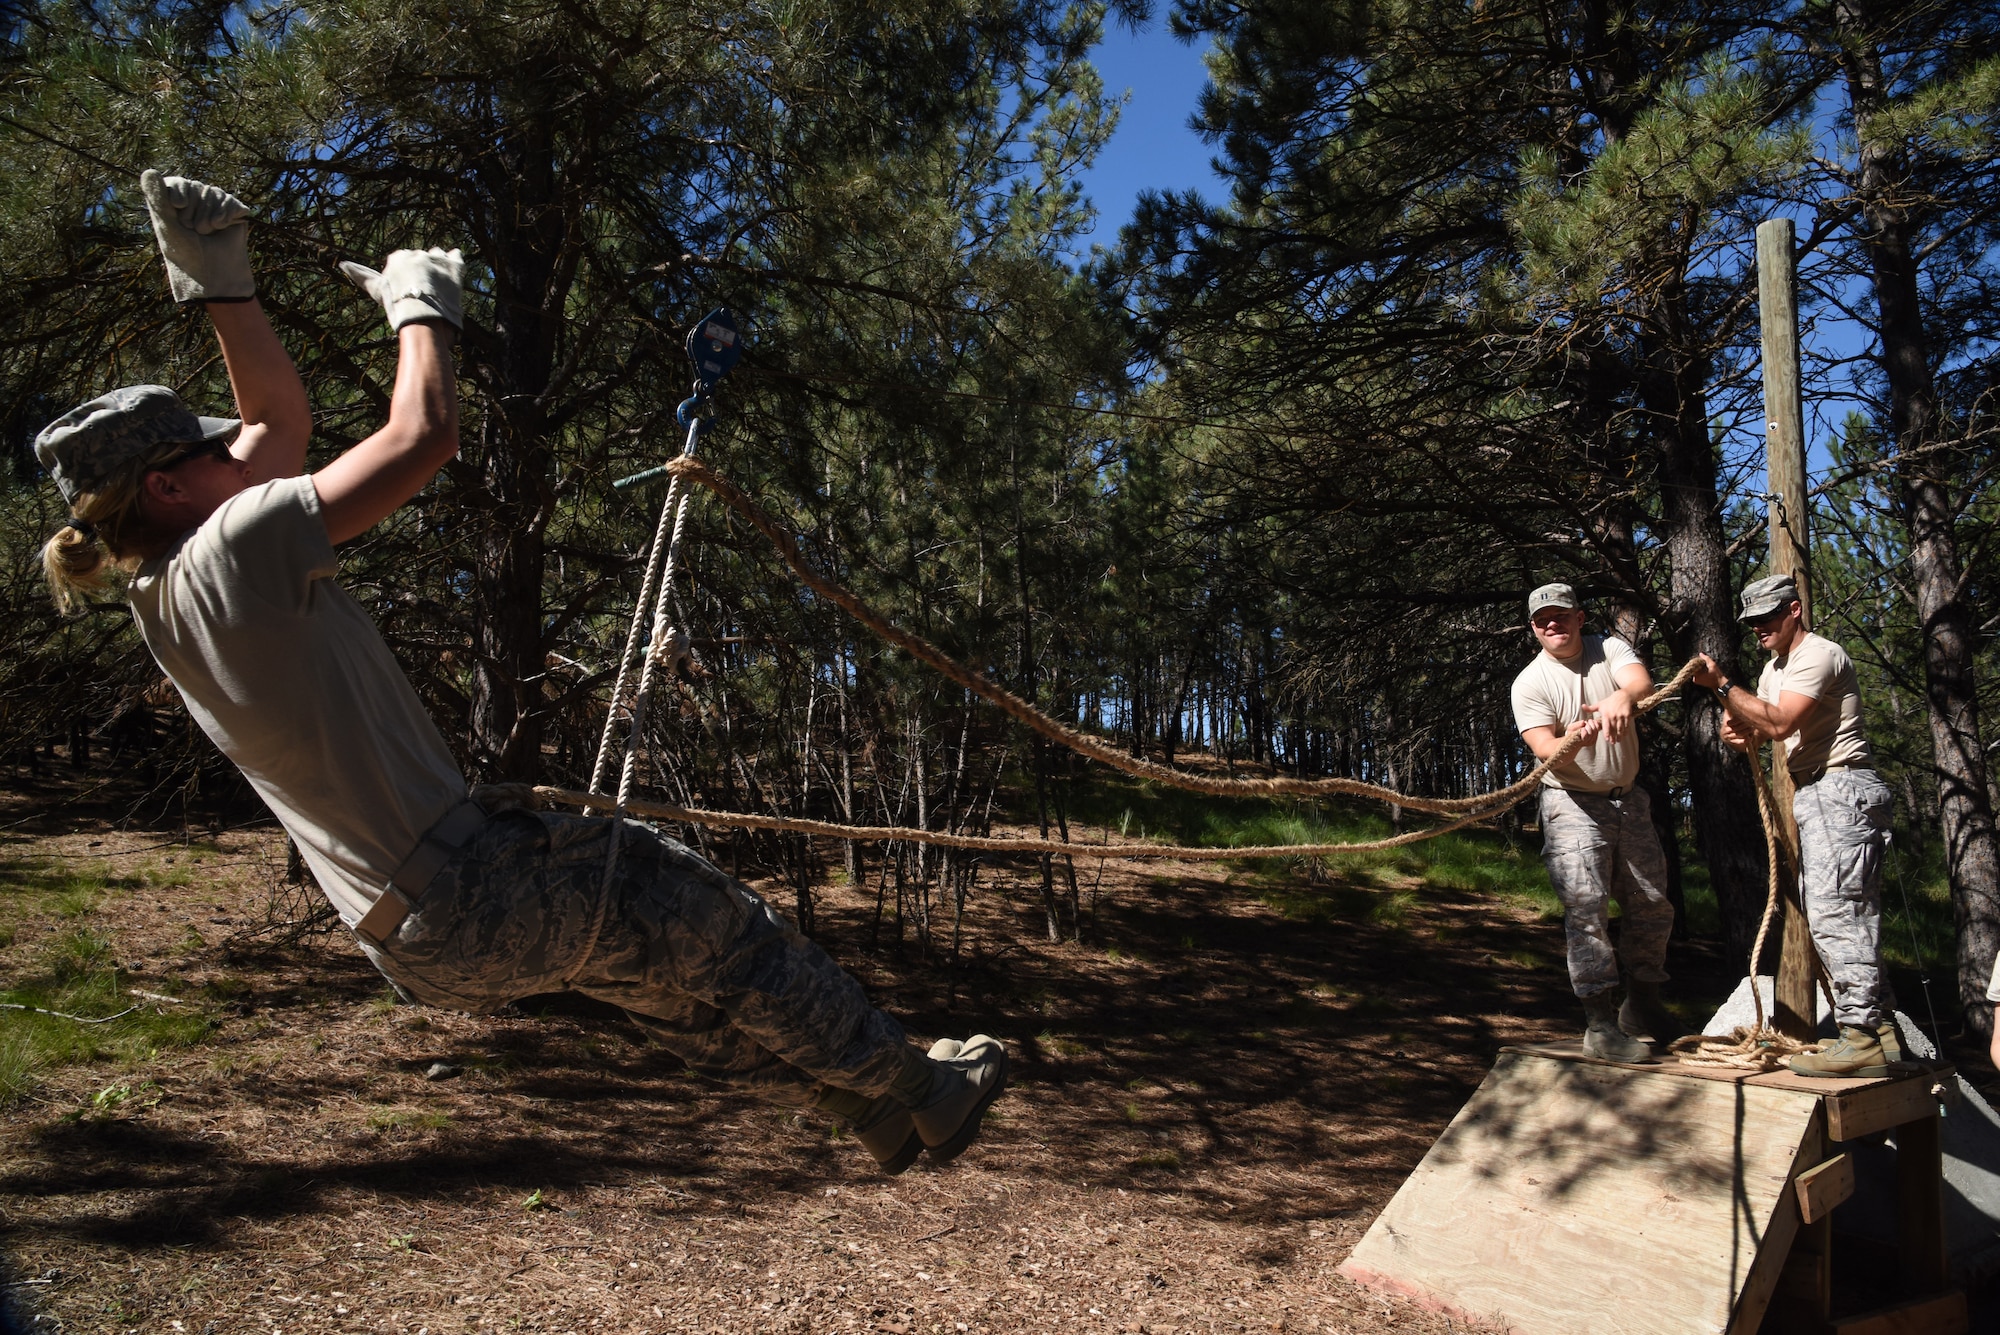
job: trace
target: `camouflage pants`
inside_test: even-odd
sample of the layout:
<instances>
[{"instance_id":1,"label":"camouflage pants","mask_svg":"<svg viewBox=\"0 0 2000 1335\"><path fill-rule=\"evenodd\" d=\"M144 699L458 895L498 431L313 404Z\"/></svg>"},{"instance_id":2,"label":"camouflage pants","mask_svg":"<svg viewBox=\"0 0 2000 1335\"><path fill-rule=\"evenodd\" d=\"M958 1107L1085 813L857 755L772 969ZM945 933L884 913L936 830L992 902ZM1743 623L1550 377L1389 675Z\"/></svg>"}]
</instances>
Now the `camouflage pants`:
<instances>
[{"instance_id":1,"label":"camouflage pants","mask_svg":"<svg viewBox=\"0 0 2000 1335\"><path fill-rule=\"evenodd\" d=\"M1544 841L1543 857L1553 888L1564 906L1570 978L1577 997L1590 997L1618 986L1620 956L1632 979L1654 983L1667 980L1664 964L1675 909L1666 897L1667 871L1665 858L1651 819L1649 794L1636 788L1617 798L1544 786L1541 793L1540 818ZM1609 935L1609 904L1618 903L1622 919L1620 947L1615 954Z\"/></svg>"},{"instance_id":2,"label":"camouflage pants","mask_svg":"<svg viewBox=\"0 0 2000 1335\"><path fill-rule=\"evenodd\" d=\"M1887 1017L1887 986L1880 955L1881 887L1885 838L1894 814L1891 792L1873 770L1833 771L1797 790L1792 807L1800 835L1800 890L1811 935L1832 980L1836 1023L1873 1029Z\"/></svg>"},{"instance_id":3,"label":"camouflage pants","mask_svg":"<svg viewBox=\"0 0 2000 1335\"><path fill-rule=\"evenodd\" d=\"M510 809L493 816L428 886L418 907L379 950L364 947L386 975L422 1003L481 1014L526 996L573 991L617 1005L699 1073L792 1106L811 1106L825 1084L873 1098L887 1093L911 1051L899 1023L867 1002L858 983L745 887L678 843L635 821L624 822L615 874L607 889L604 876L612 819Z\"/></svg>"}]
</instances>

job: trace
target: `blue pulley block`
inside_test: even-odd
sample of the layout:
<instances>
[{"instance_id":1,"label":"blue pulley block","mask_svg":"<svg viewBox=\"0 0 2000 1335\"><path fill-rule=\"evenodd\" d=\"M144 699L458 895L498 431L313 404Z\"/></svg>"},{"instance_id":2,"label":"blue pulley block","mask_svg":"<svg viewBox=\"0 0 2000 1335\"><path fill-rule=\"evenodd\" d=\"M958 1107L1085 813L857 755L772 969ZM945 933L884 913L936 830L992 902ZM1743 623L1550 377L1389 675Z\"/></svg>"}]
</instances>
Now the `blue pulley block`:
<instances>
[{"instance_id":1,"label":"blue pulley block","mask_svg":"<svg viewBox=\"0 0 2000 1335\"><path fill-rule=\"evenodd\" d=\"M702 319L688 334L686 348L703 392L710 390L737 362L741 354L741 342L733 314L726 308L717 308Z\"/></svg>"}]
</instances>

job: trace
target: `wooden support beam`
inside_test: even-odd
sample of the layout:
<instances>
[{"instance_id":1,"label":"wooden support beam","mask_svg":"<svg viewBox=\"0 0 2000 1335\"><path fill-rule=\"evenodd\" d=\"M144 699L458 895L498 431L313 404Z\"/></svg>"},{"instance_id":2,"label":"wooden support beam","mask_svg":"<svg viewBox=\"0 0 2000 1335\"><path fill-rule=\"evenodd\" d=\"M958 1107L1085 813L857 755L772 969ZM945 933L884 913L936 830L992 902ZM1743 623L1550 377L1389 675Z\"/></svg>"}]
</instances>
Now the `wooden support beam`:
<instances>
[{"instance_id":1,"label":"wooden support beam","mask_svg":"<svg viewBox=\"0 0 2000 1335\"><path fill-rule=\"evenodd\" d=\"M1787 1190L1780 1193L1766 1231L1762 1237L1726 1331L1726 1335L1757 1335L1788 1271L1794 1244L1803 1226L1796 1192ZM1818 1160L1826 1143L1824 1112L1815 1108L1805 1127L1786 1180L1794 1180L1803 1167Z\"/></svg>"},{"instance_id":2,"label":"wooden support beam","mask_svg":"<svg viewBox=\"0 0 2000 1335\"><path fill-rule=\"evenodd\" d=\"M1767 447L1768 490L1774 495L1767 509L1771 573L1794 576L1810 619L1810 542L1805 461L1793 225L1789 218L1766 220L1756 228L1760 325Z\"/></svg>"},{"instance_id":3,"label":"wooden support beam","mask_svg":"<svg viewBox=\"0 0 2000 1335\"><path fill-rule=\"evenodd\" d=\"M1771 574L1791 574L1797 582L1808 627L1811 623L1810 544L1797 313L1793 223L1787 217L1761 222L1756 231L1760 325L1767 439L1767 486L1775 498L1767 504ZM1817 1035L1813 947L1797 893L1794 864L1780 875L1783 906L1773 1024L1785 1035L1805 1042ZM1792 814L1793 788L1780 745L1773 745L1771 787L1779 820L1791 849L1797 849L1797 830Z\"/></svg>"},{"instance_id":4,"label":"wooden support beam","mask_svg":"<svg viewBox=\"0 0 2000 1335\"><path fill-rule=\"evenodd\" d=\"M1843 1153L1825 1161L1800 1174L1794 1181L1803 1220L1809 1224L1828 1218L1837 1206L1849 1198L1855 1190L1855 1171L1851 1156Z\"/></svg>"},{"instance_id":5,"label":"wooden support beam","mask_svg":"<svg viewBox=\"0 0 2000 1335\"><path fill-rule=\"evenodd\" d=\"M1830 1139L1845 1141L1928 1118L1934 1125L1937 1114L1937 1100L1932 1088L1934 1081L1926 1079L1905 1079L1869 1085L1843 1093L1828 1095L1825 1099Z\"/></svg>"},{"instance_id":6,"label":"wooden support beam","mask_svg":"<svg viewBox=\"0 0 2000 1335\"><path fill-rule=\"evenodd\" d=\"M1849 1156L1824 1157L1831 1151L1821 1118L1814 1118L1808 1143L1802 1143L1799 1158L1804 1163L1810 1155L1819 1161L1797 1173L1791 1181L1802 1221L1785 1263L1771 1309L1767 1312L1763 1330L1771 1335L1823 1335L1832 1310L1832 1232L1828 1188L1835 1185L1842 1167L1847 1168L1851 1193L1852 1167Z\"/></svg>"}]
</instances>

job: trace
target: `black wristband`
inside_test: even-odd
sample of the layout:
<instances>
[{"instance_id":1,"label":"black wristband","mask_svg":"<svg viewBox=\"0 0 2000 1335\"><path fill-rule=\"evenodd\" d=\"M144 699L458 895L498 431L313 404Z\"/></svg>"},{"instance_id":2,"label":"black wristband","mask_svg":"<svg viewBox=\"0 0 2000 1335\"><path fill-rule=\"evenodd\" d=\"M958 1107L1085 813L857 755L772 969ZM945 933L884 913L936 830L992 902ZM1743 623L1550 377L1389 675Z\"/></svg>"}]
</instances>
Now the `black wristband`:
<instances>
[{"instance_id":1,"label":"black wristband","mask_svg":"<svg viewBox=\"0 0 2000 1335\"><path fill-rule=\"evenodd\" d=\"M1721 678L1714 689L1719 700L1725 700L1730 692L1737 687L1735 682L1725 676Z\"/></svg>"}]
</instances>

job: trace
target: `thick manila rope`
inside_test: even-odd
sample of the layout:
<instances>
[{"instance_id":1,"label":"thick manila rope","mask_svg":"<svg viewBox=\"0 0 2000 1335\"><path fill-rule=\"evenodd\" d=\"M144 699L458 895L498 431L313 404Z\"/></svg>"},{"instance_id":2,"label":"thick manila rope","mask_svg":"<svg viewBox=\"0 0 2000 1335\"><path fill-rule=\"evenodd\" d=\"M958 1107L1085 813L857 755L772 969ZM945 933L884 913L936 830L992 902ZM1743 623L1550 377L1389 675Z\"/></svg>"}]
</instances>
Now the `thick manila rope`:
<instances>
[{"instance_id":1,"label":"thick manila rope","mask_svg":"<svg viewBox=\"0 0 2000 1335\"><path fill-rule=\"evenodd\" d=\"M625 784L616 796L545 786L531 790L535 799L558 805L615 810L717 828L769 829L866 842L909 842L1001 853L1047 853L1071 856L1226 860L1322 856L1388 850L1436 837L1497 816L1538 790L1542 776L1577 752L1585 740L1579 732L1566 737L1555 752L1514 783L1494 792L1460 799L1417 798L1377 785L1346 779L1213 779L1132 757L1094 737L1064 725L926 641L887 620L846 587L817 571L798 554L798 540L736 487L689 454L667 464L677 487L682 478L704 486L766 536L794 576L877 634L1059 745L1134 776L1213 795L1268 796L1344 794L1457 818L1442 825L1378 840L1335 843L1214 847L1128 843L1079 844L1059 841L969 836L904 827L855 826L800 818L721 812L632 799ZM1678 693L1697 666L1691 661L1669 682L1638 702L1634 712L1647 713Z\"/></svg>"},{"instance_id":2,"label":"thick manila rope","mask_svg":"<svg viewBox=\"0 0 2000 1335\"><path fill-rule=\"evenodd\" d=\"M611 809L716 828L770 829L867 842L901 841L1000 853L1042 853L1103 858L1225 860L1323 856L1387 850L1440 836L1501 814L1534 792L1547 772L1569 759L1582 744L1582 734L1572 733L1557 750L1513 784L1492 793L1457 799L1418 798L1378 785L1342 778L1217 779L1132 757L1094 737L1063 724L928 642L882 617L845 586L815 570L799 553L799 541L735 485L689 454L667 464L676 484L683 478L704 486L765 536L794 576L874 632L1052 741L1130 775L1197 792L1225 796L1314 796L1336 794L1368 798L1433 814L1461 815L1443 825L1379 840L1315 844L1209 847L1128 843L1079 844L1056 841L968 836L903 827L856 826L798 818L722 812L631 799L625 784L617 796L540 785L532 790L535 799L559 805ZM1772 1067L1790 1051L1808 1050L1771 1029L1753 980L1758 1025L1724 1040L1690 1037L1673 1045L1688 1064ZM1752 980L1778 904L1780 835L1768 786L1759 764L1752 763L1770 870L1765 910L1749 964ZM1697 667L1692 659L1668 682L1636 704L1634 713L1645 714L1679 693Z\"/></svg>"},{"instance_id":3,"label":"thick manila rope","mask_svg":"<svg viewBox=\"0 0 2000 1335\"><path fill-rule=\"evenodd\" d=\"M652 601L651 632L646 641L635 691L627 707L628 719L617 793L606 808L614 818L623 818L631 794L638 751L644 729L656 670L669 637L673 580L692 495L677 475L672 481L658 521L639 602L631 619L591 780L592 792L601 788L607 774L620 706L624 704L627 684L641 629L648 619L648 599ZM623 820L614 819L607 843L603 882L606 890L586 938L585 948L577 953L578 964L562 981L569 983L595 951L611 900L608 892L619 860ZM692 457L700 436L702 420L697 414L689 423L682 459ZM700 403L699 385L691 402Z\"/></svg>"},{"instance_id":4,"label":"thick manila rope","mask_svg":"<svg viewBox=\"0 0 2000 1335\"><path fill-rule=\"evenodd\" d=\"M1780 901L1780 852L1795 869L1797 854L1781 832L1773 796L1761 765L1753 756L1750 763L1767 849L1767 901L1746 970L1756 1014L1755 1026L1739 1027L1726 1036L1691 1035L1675 1041L1670 1048L1684 1065L1776 1071L1793 1056L1819 1050L1818 1043L1801 1043L1771 1026L1755 977ZM1834 997L1816 949L1811 957L1816 979L1831 1006Z\"/></svg>"},{"instance_id":5,"label":"thick manila rope","mask_svg":"<svg viewBox=\"0 0 2000 1335\"><path fill-rule=\"evenodd\" d=\"M1556 753L1534 767L1515 783L1493 793L1453 799L1416 797L1374 784L1343 778L1302 779L1292 778L1241 779L1200 776L1129 755L1098 738L1065 725L933 645L880 615L844 586L818 571L799 554L799 541L736 486L695 458L682 456L665 466L672 475L704 486L761 532L800 582L838 606L875 633L1059 745L1135 777L1209 795L1258 797L1347 795L1440 815L1476 812L1483 816L1497 814L1534 792L1548 771L1567 760L1583 742L1581 736L1573 733ZM1646 713L1676 694L1692 675L1695 665L1691 660L1672 680L1635 705L1635 712ZM1419 834L1425 838L1460 826L1461 822Z\"/></svg>"},{"instance_id":6,"label":"thick manila rope","mask_svg":"<svg viewBox=\"0 0 2000 1335\"><path fill-rule=\"evenodd\" d=\"M640 600L631 619L594 765L589 788L596 792L606 783L620 716L630 721L632 714L625 711L631 667L637 660L643 634L655 596L665 596L671 577L670 566L667 582L660 579L661 567L671 546L671 536L678 528L675 517L686 512L686 500L677 477L671 484L658 521L642 583Z\"/></svg>"},{"instance_id":7,"label":"thick manila rope","mask_svg":"<svg viewBox=\"0 0 2000 1335\"><path fill-rule=\"evenodd\" d=\"M986 852L1049 854L1096 858L1169 859L1201 861L1323 856L1389 850L1443 835L1494 817L1521 800L1518 796L1492 807L1471 812L1443 825L1377 840L1343 843L1226 846L1196 846L1131 842L1089 844L1040 839L970 836L903 826L855 826L802 818L716 811L634 799L623 802L625 813L719 828L744 828L792 832L860 842L908 842ZM535 800L556 805L586 808L609 808L618 800L609 795L538 785L530 790Z\"/></svg>"}]
</instances>

